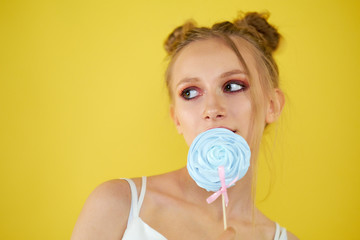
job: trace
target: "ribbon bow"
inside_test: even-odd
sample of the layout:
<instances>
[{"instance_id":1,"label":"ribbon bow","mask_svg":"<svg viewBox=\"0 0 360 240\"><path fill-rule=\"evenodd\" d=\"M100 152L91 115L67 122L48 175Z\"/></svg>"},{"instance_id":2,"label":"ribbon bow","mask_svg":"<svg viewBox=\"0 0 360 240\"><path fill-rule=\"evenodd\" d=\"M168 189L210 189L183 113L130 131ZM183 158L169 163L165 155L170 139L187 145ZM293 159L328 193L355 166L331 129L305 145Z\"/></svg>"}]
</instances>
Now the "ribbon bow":
<instances>
[{"instance_id":1,"label":"ribbon bow","mask_svg":"<svg viewBox=\"0 0 360 240\"><path fill-rule=\"evenodd\" d=\"M226 206L227 208L229 200L228 198L227 189L228 188L234 184L237 181L238 177L237 177L229 183L231 184L226 185L225 180L225 171L223 166L219 166L218 169L219 176L221 184L221 188L216 192L206 199L209 204L216 200L221 194L222 196L223 194Z\"/></svg>"}]
</instances>

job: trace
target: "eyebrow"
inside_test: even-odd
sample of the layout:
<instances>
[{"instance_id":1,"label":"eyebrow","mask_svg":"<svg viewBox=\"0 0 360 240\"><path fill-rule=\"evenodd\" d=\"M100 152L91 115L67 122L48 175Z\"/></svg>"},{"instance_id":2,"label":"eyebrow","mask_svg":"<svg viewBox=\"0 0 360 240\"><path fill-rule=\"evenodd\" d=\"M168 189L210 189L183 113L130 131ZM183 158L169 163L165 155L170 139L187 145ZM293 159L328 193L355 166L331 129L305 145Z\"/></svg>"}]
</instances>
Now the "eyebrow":
<instances>
[{"instance_id":1,"label":"eyebrow","mask_svg":"<svg viewBox=\"0 0 360 240\"><path fill-rule=\"evenodd\" d=\"M196 82L200 81L199 80L198 78L194 77L186 77L184 78L177 83L176 88L180 85L191 82L191 83Z\"/></svg>"},{"instance_id":2,"label":"eyebrow","mask_svg":"<svg viewBox=\"0 0 360 240\"><path fill-rule=\"evenodd\" d=\"M247 75L246 72L243 71L239 69L234 69L236 70L232 70L221 74L220 77L221 78L227 77L232 75L239 74L243 74Z\"/></svg>"},{"instance_id":3,"label":"eyebrow","mask_svg":"<svg viewBox=\"0 0 360 240\"><path fill-rule=\"evenodd\" d=\"M238 74L243 74L247 75L246 72L243 71L239 69L236 69L229 71L223 73L218 77L223 78ZM199 80L199 79L195 77L186 77L181 80L180 80L176 86L177 88L180 85L191 82L191 83L200 81Z\"/></svg>"}]
</instances>

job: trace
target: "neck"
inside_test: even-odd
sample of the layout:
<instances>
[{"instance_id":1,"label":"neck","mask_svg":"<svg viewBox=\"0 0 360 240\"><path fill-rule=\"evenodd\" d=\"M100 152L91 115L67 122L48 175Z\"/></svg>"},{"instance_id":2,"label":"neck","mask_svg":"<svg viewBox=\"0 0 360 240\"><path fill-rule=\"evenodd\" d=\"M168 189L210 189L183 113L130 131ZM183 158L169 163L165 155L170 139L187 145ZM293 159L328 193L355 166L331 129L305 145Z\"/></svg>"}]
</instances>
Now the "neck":
<instances>
[{"instance_id":1,"label":"neck","mask_svg":"<svg viewBox=\"0 0 360 240\"><path fill-rule=\"evenodd\" d=\"M227 214L229 218L239 218L240 215L242 219L251 221L254 211L254 201L253 201L251 185L252 181L252 176L251 171L247 171L249 172L241 179L236 182L235 185L227 189L229 201L228 207L226 209ZM222 201L221 196L213 202L211 204L207 204L206 199L213 194L213 192L209 192L202 188L198 186L194 180L191 177L185 167L178 171L178 180L181 187L182 194L187 200L193 204L199 205L199 207L203 207L207 209L207 211L212 211L217 217L222 218L223 213L222 210Z\"/></svg>"}]
</instances>

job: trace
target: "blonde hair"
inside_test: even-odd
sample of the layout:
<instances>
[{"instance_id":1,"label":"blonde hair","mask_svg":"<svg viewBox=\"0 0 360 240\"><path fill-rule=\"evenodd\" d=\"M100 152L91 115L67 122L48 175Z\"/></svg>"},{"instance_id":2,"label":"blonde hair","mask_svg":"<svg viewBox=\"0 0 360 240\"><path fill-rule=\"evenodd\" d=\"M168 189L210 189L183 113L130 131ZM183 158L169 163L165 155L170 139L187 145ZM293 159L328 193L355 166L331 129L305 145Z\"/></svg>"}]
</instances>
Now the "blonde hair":
<instances>
[{"instance_id":1,"label":"blonde hair","mask_svg":"<svg viewBox=\"0 0 360 240\"><path fill-rule=\"evenodd\" d=\"M211 28L203 27L197 27L193 21L188 21L183 25L178 27L169 35L164 44L164 47L168 54L169 62L166 72L166 82L171 100L172 99L171 82L171 70L177 56L181 51L185 47L193 42L211 39L218 39L234 51L249 77L252 109L249 144L252 152L251 162L252 182L252 194L253 200L255 200L256 174L257 166L256 161L265 125L261 116L264 112L265 99L268 99L273 93L275 88L279 88L278 68L272 54L277 48L281 37L276 28L267 22L268 14L253 12L249 12L239 17L232 22L227 21L214 24ZM255 69L251 69L245 60L243 56L244 51L248 51L249 55L254 59ZM254 71L259 75L259 80L253 79Z\"/></svg>"}]
</instances>

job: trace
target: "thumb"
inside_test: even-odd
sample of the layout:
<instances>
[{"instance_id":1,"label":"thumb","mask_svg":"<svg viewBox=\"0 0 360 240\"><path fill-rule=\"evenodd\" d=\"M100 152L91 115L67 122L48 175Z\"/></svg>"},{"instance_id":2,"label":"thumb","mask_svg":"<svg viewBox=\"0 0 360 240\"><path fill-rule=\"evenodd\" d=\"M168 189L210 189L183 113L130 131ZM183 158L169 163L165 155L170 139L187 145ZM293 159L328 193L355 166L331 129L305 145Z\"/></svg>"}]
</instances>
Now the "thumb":
<instances>
[{"instance_id":1,"label":"thumb","mask_svg":"<svg viewBox=\"0 0 360 240\"><path fill-rule=\"evenodd\" d=\"M229 227L216 239L219 240L235 240L236 232L234 228L233 227Z\"/></svg>"}]
</instances>

